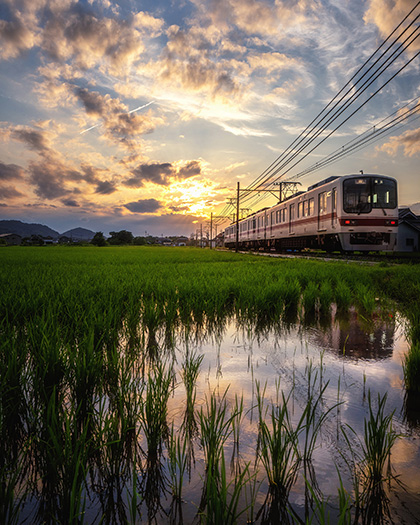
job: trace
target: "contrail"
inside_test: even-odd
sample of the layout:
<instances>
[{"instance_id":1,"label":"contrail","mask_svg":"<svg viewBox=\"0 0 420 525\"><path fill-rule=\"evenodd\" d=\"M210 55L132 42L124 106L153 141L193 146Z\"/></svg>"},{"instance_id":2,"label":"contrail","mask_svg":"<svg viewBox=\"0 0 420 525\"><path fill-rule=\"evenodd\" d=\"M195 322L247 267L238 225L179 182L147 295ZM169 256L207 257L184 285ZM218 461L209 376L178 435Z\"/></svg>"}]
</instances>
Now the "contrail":
<instances>
[{"instance_id":1,"label":"contrail","mask_svg":"<svg viewBox=\"0 0 420 525\"><path fill-rule=\"evenodd\" d=\"M156 102L154 100L150 102L127 112L127 114L130 114L140 110L151 105L152 104ZM92 126L80 132L80 134L83 134L93 129L102 125L102 123L98 123L98 124Z\"/></svg>"}]
</instances>

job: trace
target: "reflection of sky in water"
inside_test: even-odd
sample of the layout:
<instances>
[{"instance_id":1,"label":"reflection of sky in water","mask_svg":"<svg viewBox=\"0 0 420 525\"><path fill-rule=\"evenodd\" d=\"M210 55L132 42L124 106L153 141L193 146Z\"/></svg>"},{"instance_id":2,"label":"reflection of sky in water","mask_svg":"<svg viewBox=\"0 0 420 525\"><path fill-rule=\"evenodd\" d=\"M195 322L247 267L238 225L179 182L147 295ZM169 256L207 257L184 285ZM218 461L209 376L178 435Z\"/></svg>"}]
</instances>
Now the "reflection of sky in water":
<instances>
[{"instance_id":1,"label":"reflection of sky in water","mask_svg":"<svg viewBox=\"0 0 420 525\"><path fill-rule=\"evenodd\" d=\"M244 460L253 462L255 458L258 414L256 407L255 381L266 387L266 401L276 400L276 381L280 381L280 389L288 392L294 387L289 407L296 422L307 400L307 375L305 371L310 361L323 384L329 383L323 397L325 409L335 406L339 394L341 405L333 409L321 433L322 437L314 456L314 465L319 486L325 497L336 497L338 480L335 463L346 481L346 466L340 454L346 447L340 431L340 425L349 425L361 436L363 432L363 422L368 413L368 391L370 390L374 408L377 404L377 396L387 393L386 413L394 411L394 429L406 435L396 444L392 457L393 464L402 481L407 484L408 492L398 491L399 502L407 502L409 508L420 513L420 428L409 431L405 424L403 375L402 364L407 347L400 321L390 318L387 323L379 319L369 323L363 321L353 312L346 320L336 320L323 331L315 327L304 328L300 326L279 329L264 336L254 337L243 330L238 330L234 323L227 326L225 334L218 342L210 339L189 349L204 355L197 387L197 408L205 403L205 396L214 391L222 395L228 386L228 399L232 407L236 395L243 396L245 408L240 437L240 452ZM179 383L169 406L172 415L182 413L184 390L179 373L176 378ZM303 505L304 480L300 479L292 491L291 501L298 505ZM198 480L196 473L186 489L187 499L194 499ZM197 446L196 457L199 470L203 460L202 452ZM177 358L179 367L183 360L183 348L178 346Z\"/></svg>"}]
</instances>

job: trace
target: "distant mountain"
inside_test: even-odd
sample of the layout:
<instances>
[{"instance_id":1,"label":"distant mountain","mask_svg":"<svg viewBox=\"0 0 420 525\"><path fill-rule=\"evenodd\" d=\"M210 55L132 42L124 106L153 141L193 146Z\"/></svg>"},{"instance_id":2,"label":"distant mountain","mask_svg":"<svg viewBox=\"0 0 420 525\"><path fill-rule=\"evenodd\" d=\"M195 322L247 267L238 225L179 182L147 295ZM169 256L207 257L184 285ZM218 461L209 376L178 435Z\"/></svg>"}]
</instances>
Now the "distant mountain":
<instances>
[{"instance_id":1,"label":"distant mountain","mask_svg":"<svg viewBox=\"0 0 420 525\"><path fill-rule=\"evenodd\" d=\"M55 239L61 235L58 232L44 225L35 223L24 223L18 220L0 220L0 234L7 233L12 233L17 234L23 237L29 237L32 235L39 235L43 237L51 237Z\"/></svg>"},{"instance_id":2,"label":"distant mountain","mask_svg":"<svg viewBox=\"0 0 420 525\"><path fill-rule=\"evenodd\" d=\"M61 234L58 232L45 225L34 223L27 223L17 220L0 220L0 234L7 233L12 233L17 234L23 237L29 237L32 235L39 235L45 238L50 237L57 239L62 236L66 236L75 241L90 241L94 236L96 232L83 228L75 228L67 231Z\"/></svg>"},{"instance_id":3,"label":"distant mountain","mask_svg":"<svg viewBox=\"0 0 420 525\"><path fill-rule=\"evenodd\" d=\"M95 233L95 232L92 231L84 228L79 227L66 231L60 235L68 237L74 240L83 241L89 241L94 237Z\"/></svg>"}]
</instances>

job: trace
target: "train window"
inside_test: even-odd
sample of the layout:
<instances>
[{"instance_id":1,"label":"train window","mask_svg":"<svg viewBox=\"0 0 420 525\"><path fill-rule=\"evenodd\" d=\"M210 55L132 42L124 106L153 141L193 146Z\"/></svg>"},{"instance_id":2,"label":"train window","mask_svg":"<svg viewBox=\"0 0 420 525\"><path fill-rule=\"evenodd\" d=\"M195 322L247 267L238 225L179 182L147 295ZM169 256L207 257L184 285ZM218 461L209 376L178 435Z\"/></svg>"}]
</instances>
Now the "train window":
<instances>
[{"instance_id":1,"label":"train window","mask_svg":"<svg viewBox=\"0 0 420 525\"><path fill-rule=\"evenodd\" d=\"M283 211L283 222L286 222L287 220L287 208L284 208Z\"/></svg>"},{"instance_id":2,"label":"train window","mask_svg":"<svg viewBox=\"0 0 420 525\"><path fill-rule=\"evenodd\" d=\"M321 214L326 212L327 210L327 193L325 192L323 192L319 194L319 213Z\"/></svg>"},{"instance_id":3,"label":"train window","mask_svg":"<svg viewBox=\"0 0 420 525\"><path fill-rule=\"evenodd\" d=\"M332 193L332 211L336 211L337 207L337 192L336 188L333 188Z\"/></svg>"},{"instance_id":4,"label":"train window","mask_svg":"<svg viewBox=\"0 0 420 525\"><path fill-rule=\"evenodd\" d=\"M396 208L397 204L397 194L395 181L387 179L379 178L374 178L372 186L372 204L373 208L382 208L392 209Z\"/></svg>"},{"instance_id":5,"label":"train window","mask_svg":"<svg viewBox=\"0 0 420 525\"><path fill-rule=\"evenodd\" d=\"M353 179L348 179L343 182L343 205L345 213L368 213L372 210L371 195L371 189L370 178L366 177L367 178Z\"/></svg>"},{"instance_id":6,"label":"train window","mask_svg":"<svg viewBox=\"0 0 420 525\"><path fill-rule=\"evenodd\" d=\"M298 218L303 217L304 213L303 215L303 202L299 202L298 205L298 210L297 214Z\"/></svg>"},{"instance_id":7,"label":"train window","mask_svg":"<svg viewBox=\"0 0 420 525\"><path fill-rule=\"evenodd\" d=\"M312 216L314 213L314 198L310 198L308 203L309 205L309 216Z\"/></svg>"},{"instance_id":8,"label":"train window","mask_svg":"<svg viewBox=\"0 0 420 525\"><path fill-rule=\"evenodd\" d=\"M306 218L307 217L309 213L308 202L306 199L304 202L303 200L303 214Z\"/></svg>"}]
</instances>

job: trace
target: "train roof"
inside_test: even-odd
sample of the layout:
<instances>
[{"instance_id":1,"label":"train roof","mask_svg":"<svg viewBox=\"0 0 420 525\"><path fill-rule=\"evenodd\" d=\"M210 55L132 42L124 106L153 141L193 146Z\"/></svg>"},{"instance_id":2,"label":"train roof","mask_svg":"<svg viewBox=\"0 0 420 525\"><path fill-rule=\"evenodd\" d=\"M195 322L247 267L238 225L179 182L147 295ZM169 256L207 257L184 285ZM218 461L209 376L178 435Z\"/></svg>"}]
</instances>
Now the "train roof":
<instances>
[{"instance_id":1,"label":"train roof","mask_svg":"<svg viewBox=\"0 0 420 525\"><path fill-rule=\"evenodd\" d=\"M308 187L308 191L320 186L328 183L331 182L336 179L340 177L338 176L331 176L314 184Z\"/></svg>"}]
</instances>

